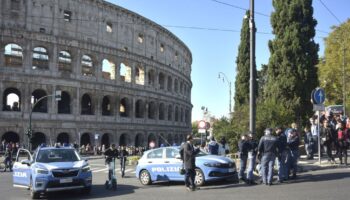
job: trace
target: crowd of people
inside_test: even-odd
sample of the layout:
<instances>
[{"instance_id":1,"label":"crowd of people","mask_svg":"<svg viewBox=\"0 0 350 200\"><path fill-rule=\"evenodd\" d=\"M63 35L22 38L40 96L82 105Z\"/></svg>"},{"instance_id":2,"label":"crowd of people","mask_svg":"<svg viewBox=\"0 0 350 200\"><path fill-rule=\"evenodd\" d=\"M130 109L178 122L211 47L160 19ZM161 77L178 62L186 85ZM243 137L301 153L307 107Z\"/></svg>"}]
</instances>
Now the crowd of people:
<instances>
[{"instance_id":1,"label":"crowd of people","mask_svg":"<svg viewBox=\"0 0 350 200\"><path fill-rule=\"evenodd\" d=\"M12 165L13 159L16 155L19 148L19 144L17 143L10 142L6 142L4 139L1 143L0 148L0 152L4 152L4 156L3 154L4 160L4 172L8 171L6 170L12 171Z\"/></svg>"},{"instance_id":2,"label":"crowd of people","mask_svg":"<svg viewBox=\"0 0 350 200\"><path fill-rule=\"evenodd\" d=\"M79 148L79 150L80 154L84 155L88 154L101 155L109 148L109 145L107 146L103 144L104 145L98 145L92 146L89 144L85 144L87 145L81 145ZM122 145L122 146L118 146L117 149L118 151L122 150L120 148L123 146L128 153L128 155L133 156L142 156L143 152L148 149L146 147L142 147L128 146Z\"/></svg>"}]
</instances>

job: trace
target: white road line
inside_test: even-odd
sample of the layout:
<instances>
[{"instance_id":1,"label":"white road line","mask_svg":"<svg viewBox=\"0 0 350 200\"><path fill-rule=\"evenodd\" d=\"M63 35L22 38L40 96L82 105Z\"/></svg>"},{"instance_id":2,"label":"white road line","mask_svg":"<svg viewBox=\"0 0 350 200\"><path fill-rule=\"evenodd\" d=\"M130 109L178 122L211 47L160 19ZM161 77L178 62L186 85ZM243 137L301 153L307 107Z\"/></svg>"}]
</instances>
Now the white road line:
<instances>
[{"instance_id":1,"label":"white road line","mask_svg":"<svg viewBox=\"0 0 350 200\"><path fill-rule=\"evenodd\" d=\"M107 168L103 168L105 169L95 170L92 172L97 172L106 171L109 169Z\"/></svg>"}]
</instances>

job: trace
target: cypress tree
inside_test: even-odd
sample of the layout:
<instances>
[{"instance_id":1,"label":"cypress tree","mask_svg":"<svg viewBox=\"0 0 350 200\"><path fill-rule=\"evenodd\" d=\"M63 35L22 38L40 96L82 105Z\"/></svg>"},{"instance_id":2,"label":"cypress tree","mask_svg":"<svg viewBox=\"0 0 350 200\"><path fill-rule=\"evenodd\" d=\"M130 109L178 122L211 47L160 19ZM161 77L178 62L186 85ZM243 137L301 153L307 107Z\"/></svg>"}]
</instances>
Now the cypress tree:
<instances>
[{"instance_id":1,"label":"cypress tree","mask_svg":"<svg viewBox=\"0 0 350 200\"><path fill-rule=\"evenodd\" d=\"M243 20L241 32L240 36L241 38L238 51L238 55L236 59L236 77L235 82L234 111L239 111L240 107L249 105L249 91L250 69L250 41L249 18L249 11L247 11ZM254 77L256 77L256 70L255 66ZM258 88L256 84L256 78L255 79L255 84L257 89ZM256 89L255 94L258 94Z\"/></svg>"},{"instance_id":2,"label":"cypress tree","mask_svg":"<svg viewBox=\"0 0 350 200\"><path fill-rule=\"evenodd\" d=\"M315 35L315 27L317 22L313 17L313 13L312 0L273 0L273 5L275 10L272 14L271 18L271 22L273 29L274 39L269 41L269 49L271 53L268 66L268 78L265 89L266 101L277 102L284 106L289 111L294 112L293 120L301 122L305 122L306 118L312 114L312 105L310 102L310 97L312 90L318 86L317 71L316 65L318 60L317 52L319 48L313 39Z\"/></svg>"}]
</instances>

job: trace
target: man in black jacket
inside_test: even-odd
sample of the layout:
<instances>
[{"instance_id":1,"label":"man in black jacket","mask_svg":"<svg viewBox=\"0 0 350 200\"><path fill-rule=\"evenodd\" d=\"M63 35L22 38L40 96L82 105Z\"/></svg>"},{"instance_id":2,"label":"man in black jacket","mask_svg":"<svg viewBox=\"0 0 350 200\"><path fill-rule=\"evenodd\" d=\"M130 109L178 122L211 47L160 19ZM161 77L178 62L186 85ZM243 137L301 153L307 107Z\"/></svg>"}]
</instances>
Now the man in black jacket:
<instances>
[{"instance_id":1,"label":"man in black jacket","mask_svg":"<svg viewBox=\"0 0 350 200\"><path fill-rule=\"evenodd\" d=\"M297 164L299 156L299 147L300 139L298 134L296 130L294 129L293 129L290 136L288 137L287 142L290 150L291 160L291 165L288 167L291 167L293 176L292 175L292 179L294 179L296 178L297 168ZM288 170L287 170L288 172L290 171Z\"/></svg>"},{"instance_id":2,"label":"man in black jacket","mask_svg":"<svg viewBox=\"0 0 350 200\"><path fill-rule=\"evenodd\" d=\"M328 120L324 120L323 122L323 126L320 130L321 139L321 143L324 149L324 150L327 154L328 158L328 162L335 162L334 157L332 155L332 148L331 150L333 138L332 130L329 126L329 122Z\"/></svg>"},{"instance_id":3,"label":"man in black jacket","mask_svg":"<svg viewBox=\"0 0 350 200\"><path fill-rule=\"evenodd\" d=\"M187 139L186 143L184 143L182 147L183 149L183 159L185 171L186 171L185 176L185 183L186 187L189 191L193 191L196 190L195 181L194 183L195 177L195 159L196 155L200 152L200 149L193 146L193 136L191 135L187 135L186 139Z\"/></svg>"},{"instance_id":4,"label":"man in black jacket","mask_svg":"<svg viewBox=\"0 0 350 200\"><path fill-rule=\"evenodd\" d=\"M238 175L240 180L246 182L246 178L244 174L244 173L246 169L248 156L248 152L250 148L250 144L247 138L247 135L243 135L242 134L241 139L238 144L240 155L240 168L239 173Z\"/></svg>"},{"instance_id":5,"label":"man in black jacket","mask_svg":"<svg viewBox=\"0 0 350 200\"><path fill-rule=\"evenodd\" d=\"M109 180L111 180L114 168L113 170L111 167L111 163L113 160L113 159L117 158L119 154L117 149L115 148L115 144L112 144L111 147L106 150L104 154L106 157L105 162L109 170L108 177Z\"/></svg>"}]
</instances>

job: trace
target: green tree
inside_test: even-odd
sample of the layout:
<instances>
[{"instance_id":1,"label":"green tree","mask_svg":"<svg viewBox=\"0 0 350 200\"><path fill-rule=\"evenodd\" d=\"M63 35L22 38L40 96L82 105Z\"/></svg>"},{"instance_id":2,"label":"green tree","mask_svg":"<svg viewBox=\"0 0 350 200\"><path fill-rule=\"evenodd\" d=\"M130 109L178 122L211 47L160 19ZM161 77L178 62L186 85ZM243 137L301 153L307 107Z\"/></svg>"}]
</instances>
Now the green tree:
<instances>
[{"instance_id":1,"label":"green tree","mask_svg":"<svg viewBox=\"0 0 350 200\"><path fill-rule=\"evenodd\" d=\"M198 132L198 121L194 121L196 122L192 122L192 135L194 135L196 137L200 137L200 134Z\"/></svg>"},{"instance_id":2,"label":"green tree","mask_svg":"<svg viewBox=\"0 0 350 200\"><path fill-rule=\"evenodd\" d=\"M218 120L215 120L215 123L213 123L213 134L218 142L222 137L225 137L228 142L228 143L230 146L231 152L235 152L237 151L237 147L239 136L235 131L234 133L234 127L232 126L231 119L225 118L227 117L223 117ZM238 135L238 139L237 137Z\"/></svg>"},{"instance_id":3,"label":"green tree","mask_svg":"<svg viewBox=\"0 0 350 200\"><path fill-rule=\"evenodd\" d=\"M242 25L240 36L241 39L238 50L238 55L236 59L236 76L235 83L234 110L240 110L240 107L249 104L249 91L250 69L250 45L249 22L249 11L247 11L243 20ZM256 71L254 71L254 77L256 77ZM257 89L254 94L257 95ZM255 81L255 86L257 83ZM256 78L253 79L256 80ZM243 114L249 114L248 113Z\"/></svg>"},{"instance_id":4,"label":"green tree","mask_svg":"<svg viewBox=\"0 0 350 200\"><path fill-rule=\"evenodd\" d=\"M350 68L349 64L350 56L350 18L348 21L336 27L333 27L333 30L330 34L325 40L325 47L324 58L321 58L320 64L318 66L318 74L319 80L321 87L325 89L326 93L326 104L329 105L339 104L343 104L343 76L345 76L345 83L349 82L348 81L349 73L347 73ZM345 72L343 75L343 59L345 59ZM345 107L349 106L348 100ZM345 58L344 55L344 48L345 50Z\"/></svg>"},{"instance_id":5,"label":"green tree","mask_svg":"<svg viewBox=\"0 0 350 200\"><path fill-rule=\"evenodd\" d=\"M288 111L292 111L292 121L296 121L300 123L305 123L307 118L312 114L312 105L310 102L310 95L313 89L318 86L317 71L316 65L318 61L318 57L317 52L319 48L313 39L315 35L315 27L317 22L313 17L313 13L312 0L273 0L274 11L271 16L271 22L275 38L269 41L269 49L271 53L268 66L267 75L268 77L265 90L266 101L273 102L279 102Z\"/></svg>"}]
</instances>

